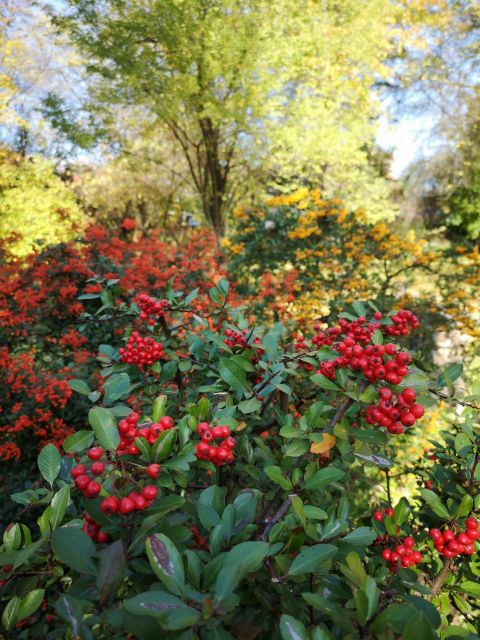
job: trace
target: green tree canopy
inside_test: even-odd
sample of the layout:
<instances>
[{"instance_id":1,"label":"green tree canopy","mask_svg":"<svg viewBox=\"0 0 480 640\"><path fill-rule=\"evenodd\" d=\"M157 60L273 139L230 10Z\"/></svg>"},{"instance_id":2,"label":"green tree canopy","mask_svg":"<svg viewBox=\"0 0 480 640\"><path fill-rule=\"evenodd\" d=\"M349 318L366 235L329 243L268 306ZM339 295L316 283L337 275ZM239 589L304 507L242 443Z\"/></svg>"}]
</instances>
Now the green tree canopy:
<instances>
[{"instance_id":1,"label":"green tree canopy","mask_svg":"<svg viewBox=\"0 0 480 640\"><path fill-rule=\"evenodd\" d=\"M398 7L380 0L324 2L309 0L271 2L266 0L165 0L150 2L110 0L100 3L67 0L68 11L56 17L56 24L68 33L87 61L91 77L89 100L96 105L96 112L112 117L119 108L143 106L146 119L167 128L188 165L189 177L206 218L220 235L224 233L228 211L248 192L252 176L266 184L277 177L294 180L299 176L322 182L338 195L345 195L340 184L350 168L357 176L370 165L366 146L373 140L375 119L380 109L371 85L391 72L386 62L393 49ZM386 197L383 183L373 190L377 200ZM371 185L366 195L373 197Z\"/></svg>"}]
</instances>

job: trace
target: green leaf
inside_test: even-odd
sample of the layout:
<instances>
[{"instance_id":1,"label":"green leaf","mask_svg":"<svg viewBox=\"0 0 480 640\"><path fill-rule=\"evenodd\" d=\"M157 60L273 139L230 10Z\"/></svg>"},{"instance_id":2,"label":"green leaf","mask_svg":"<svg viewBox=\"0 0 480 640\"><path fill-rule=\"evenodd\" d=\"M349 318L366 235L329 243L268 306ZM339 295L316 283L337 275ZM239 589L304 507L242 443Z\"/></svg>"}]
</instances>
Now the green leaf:
<instances>
[{"instance_id":1,"label":"green leaf","mask_svg":"<svg viewBox=\"0 0 480 640\"><path fill-rule=\"evenodd\" d=\"M239 410L244 414L254 413L254 412L259 410L263 403L255 398L250 398L249 400L245 400L239 403L238 406Z\"/></svg>"},{"instance_id":2,"label":"green leaf","mask_svg":"<svg viewBox=\"0 0 480 640\"><path fill-rule=\"evenodd\" d=\"M188 606L177 597L167 593L159 591L149 591L144 593L139 594L125 602L125 609L136 616L152 616L159 619L162 630L175 630L192 627L201 619L201 612L192 607Z\"/></svg>"},{"instance_id":3,"label":"green leaf","mask_svg":"<svg viewBox=\"0 0 480 640\"><path fill-rule=\"evenodd\" d=\"M478 597L480 596L480 582L467 581L463 581L459 586L462 591L467 594L470 595Z\"/></svg>"},{"instance_id":4,"label":"green leaf","mask_svg":"<svg viewBox=\"0 0 480 640\"><path fill-rule=\"evenodd\" d=\"M150 454L151 460L158 463L166 459L170 453L172 449L173 443L175 436L175 432L173 429L169 429L160 434L157 439L150 448L151 453Z\"/></svg>"},{"instance_id":5,"label":"green leaf","mask_svg":"<svg viewBox=\"0 0 480 640\"><path fill-rule=\"evenodd\" d=\"M60 470L61 460L60 454L56 446L52 444L49 444L43 447L38 457L38 467L44 479L52 486L54 481L57 477Z\"/></svg>"},{"instance_id":6,"label":"green leaf","mask_svg":"<svg viewBox=\"0 0 480 640\"><path fill-rule=\"evenodd\" d=\"M219 364L219 375L234 391L243 390L246 388L246 371L237 363L229 359L220 359Z\"/></svg>"},{"instance_id":7,"label":"green leaf","mask_svg":"<svg viewBox=\"0 0 480 640\"><path fill-rule=\"evenodd\" d=\"M287 490L292 490L292 485L291 480L283 473L282 469L278 466L270 466L265 468L265 472L268 477L274 482L279 485L282 489Z\"/></svg>"},{"instance_id":8,"label":"green leaf","mask_svg":"<svg viewBox=\"0 0 480 640\"><path fill-rule=\"evenodd\" d=\"M135 446L140 451L143 458L146 462L150 463L152 459L151 450L151 446L147 440L143 437L137 437L134 442Z\"/></svg>"},{"instance_id":9,"label":"green leaf","mask_svg":"<svg viewBox=\"0 0 480 640\"><path fill-rule=\"evenodd\" d=\"M63 448L66 453L77 453L82 451L90 447L93 442L94 438L94 434L90 431L85 430L81 430L72 434L65 439L63 443Z\"/></svg>"},{"instance_id":10,"label":"green leaf","mask_svg":"<svg viewBox=\"0 0 480 640\"><path fill-rule=\"evenodd\" d=\"M45 591L44 589L35 589L31 591L22 599L17 611L16 617L16 621L24 620L34 613L40 606L42 602L44 597Z\"/></svg>"},{"instance_id":11,"label":"green leaf","mask_svg":"<svg viewBox=\"0 0 480 640\"><path fill-rule=\"evenodd\" d=\"M326 487L332 483L344 477L345 473L344 471L336 467L331 466L319 470L310 477L305 484L305 489L311 491L317 491Z\"/></svg>"},{"instance_id":12,"label":"green leaf","mask_svg":"<svg viewBox=\"0 0 480 640\"><path fill-rule=\"evenodd\" d=\"M163 394L156 397L153 403L152 416L154 422L158 422L165 414L165 411L167 399L166 395Z\"/></svg>"},{"instance_id":13,"label":"green leaf","mask_svg":"<svg viewBox=\"0 0 480 640\"><path fill-rule=\"evenodd\" d=\"M285 614L281 616L280 623L280 632L283 640L309 640L309 635L304 625L300 621L289 615Z\"/></svg>"},{"instance_id":14,"label":"green leaf","mask_svg":"<svg viewBox=\"0 0 480 640\"><path fill-rule=\"evenodd\" d=\"M420 492L423 498L427 503L435 514L442 518L449 520L451 517L446 506L442 502L438 496L432 491L427 489L421 488Z\"/></svg>"},{"instance_id":15,"label":"green leaf","mask_svg":"<svg viewBox=\"0 0 480 640\"><path fill-rule=\"evenodd\" d=\"M438 637L428 619L420 612L419 612L409 618L402 634L402 640L437 640Z\"/></svg>"},{"instance_id":16,"label":"green leaf","mask_svg":"<svg viewBox=\"0 0 480 640\"><path fill-rule=\"evenodd\" d=\"M339 391L340 389L336 384L322 374L313 374L310 378L314 384L324 389L328 390Z\"/></svg>"},{"instance_id":17,"label":"green leaf","mask_svg":"<svg viewBox=\"0 0 480 640\"><path fill-rule=\"evenodd\" d=\"M95 544L84 532L79 529L69 526L65 526L55 530L52 535L51 541L53 552L62 563L80 573L96 574L97 569L93 559L96 552Z\"/></svg>"},{"instance_id":18,"label":"green leaf","mask_svg":"<svg viewBox=\"0 0 480 640\"><path fill-rule=\"evenodd\" d=\"M285 456L290 457L298 457L306 453L309 449L310 445L308 440L300 440L300 439L290 443L287 447L285 452Z\"/></svg>"},{"instance_id":19,"label":"green leaf","mask_svg":"<svg viewBox=\"0 0 480 640\"><path fill-rule=\"evenodd\" d=\"M373 529L369 527L359 527L346 535L342 540L342 542L347 542L352 545L359 546L367 546L373 543L377 536L377 535Z\"/></svg>"},{"instance_id":20,"label":"green leaf","mask_svg":"<svg viewBox=\"0 0 480 640\"><path fill-rule=\"evenodd\" d=\"M128 396L130 388L130 378L128 374L124 372L114 374L107 379L104 384L104 398L103 402L107 406L113 405L116 401Z\"/></svg>"},{"instance_id":21,"label":"green leaf","mask_svg":"<svg viewBox=\"0 0 480 640\"><path fill-rule=\"evenodd\" d=\"M468 516L471 511L473 507L473 499L469 494L465 494L455 512L454 518L456 519Z\"/></svg>"},{"instance_id":22,"label":"green leaf","mask_svg":"<svg viewBox=\"0 0 480 640\"><path fill-rule=\"evenodd\" d=\"M447 386L450 390L454 382L462 375L463 371L463 362L457 362L449 365L445 368L444 372L441 373L438 378L438 385L441 387Z\"/></svg>"},{"instance_id":23,"label":"green leaf","mask_svg":"<svg viewBox=\"0 0 480 640\"><path fill-rule=\"evenodd\" d=\"M96 438L104 449L113 450L117 448L120 442L120 437L115 419L111 411L102 407L95 407L90 410L88 415L89 421L94 431Z\"/></svg>"},{"instance_id":24,"label":"green leaf","mask_svg":"<svg viewBox=\"0 0 480 640\"><path fill-rule=\"evenodd\" d=\"M364 579L361 587L357 592L355 597L360 623L365 624L372 616L376 610L378 599L378 592L375 580L370 576L366 575Z\"/></svg>"},{"instance_id":25,"label":"green leaf","mask_svg":"<svg viewBox=\"0 0 480 640\"><path fill-rule=\"evenodd\" d=\"M5 607L2 616L2 623L6 630L9 631L12 629L17 620L18 610L20 606L21 602L20 598L18 596L14 596L8 603Z\"/></svg>"},{"instance_id":26,"label":"green leaf","mask_svg":"<svg viewBox=\"0 0 480 640\"><path fill-rule=\"evenodd\" d=\"M168 537L161 533L157 533L147 538L146 545L147 556L155 573L168 590L178 595L181 595L185 586L185 578L183 565L181 556L173 543Z\"/></svg>"},{"instance_id":27,"label":"green leaf","mask_svg":"<svg viewBox=\"0 0 480 640\"><path fill-rule=\"evenodd\" d=\"M348 631L350 635L352 626L346 609L342 606L324 598L318 594L310 593L302 593L302 596L307 603L334 620L337 625L341 628Z\"/></svg>"},{"instance_id":28,"label":"green leaf","mask_svg":"<svg viewBox=\"0 0 480 640\"><path fill-rule=\"evenodd\" d=\"M396 525L401 526L405 522L406 522L411 512L410 506L406 498L402 497L397 505L395 506L394 511L393 525L395 530L393 531L392 535L395 535L396 529Z\"/></svg>"},{"instance_id":29,"label":"green leaf","mask_svg":"<svg viewBox=\"0 0 480 640\"><path fill-rule=\"evenodd\" d=\"M3 543L6 551L12 551L18 549L20 546L22 538L22 534L20 526L17 522L14 525L6 529L3 534Z\"/></svg>"},{"instance_id":30,"label":"green leaf","mask_svg":"<svg viewBox=\"0 0 480 640\"><path fill-rule=\"evenodd\" d=\"M91 392L89 387L83 380L79 379L72 379L67 381L67 383L71 389L79 394L88 396Z\"/></svg>"},{"instance_id":31,"label":"green leaf","mask_svg":"<svg viewBox=\"0 0 480 640\"><path fill-rule=\"evenodd\" d=\"M98 571L96 578L96 584L99 594L100 602L105 602L110 594L115 594L122 584L125 574L126 566L125 555L122 540L117 540L105 548L102 552L100 556Z\"/></svg>"},{"instance_id":32,"label":"green leaf","mask_svg":"<svg viewBox=\"0 0 480 640\"><path fill-rule=\"evenodd\" d=\"M370 385L367 389L360 394L359 399L362 402L367 403L371 403L376 397L377 399L377 390L375 386L374 385Z\"/></svg>"},{"instance_id":33,"label":"green leaf","mask_svg":"<svg viewBox=\"0 0 480 640\"><path fill-rule=\"evenodd\" d=\"M304 548L293 561L288 571L288 576L301 575L307 573L315 573L323 563L329 560L335 556L338 550L334 545L328 544L320 544L310 547Z\"/></svg>"},{"instance_id":34,"label":"green leaf","mask_svg":"<svg viewBox=\"0 0 480 640\"><path fill-rule=\"evenodd\" d=\"M259 569L263 560L269 552L269 546L267 543L258 541L249 541L238 544L227 553L223 562L223 565L217 577L215 584L215 596L217 601L221 601L227 598L233 593L235 588L247 574Z\"/></svg>"},{"instance_id":35,"label":"green leaf","mask_svg":"<svg viewBox=\"0 0 480 640\"><path fill-rule=\"evenodd\" d=\"M62 521L66 511L68 505L70 500L70 488L68 485L64 485L58 492L56 492L52 499L51 504L52 511L49 524L52 529L55 529Z\"/></svg>"},{"instance_id":36,"label":"green leaf","mask_svg":"<svg viewBox=\"0 0 480 640\"><path fill-rule=\"evenodd\" d=\"M305 515L304 505L302 499L298 496L294 496L291 501L293 510L299 518L302 525L305 530L307 526L306 513Z\"/></svg>"}]
</instances>

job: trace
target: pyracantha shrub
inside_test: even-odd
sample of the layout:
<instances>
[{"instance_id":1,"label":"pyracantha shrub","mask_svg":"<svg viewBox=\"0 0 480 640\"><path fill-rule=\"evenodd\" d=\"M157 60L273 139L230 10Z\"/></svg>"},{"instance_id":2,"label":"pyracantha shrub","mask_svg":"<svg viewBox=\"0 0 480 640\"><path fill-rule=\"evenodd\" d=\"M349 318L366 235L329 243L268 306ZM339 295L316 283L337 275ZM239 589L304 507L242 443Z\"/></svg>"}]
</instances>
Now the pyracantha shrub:
<instances>
[{"instance_id":1,"label":"pyracantha shrub","mask_svg":"<svg viewBox=\"0 0 480 640\"><path fill-rule=\"evenodd\" d=\"M360 344L345 345L360 362L367 348L383 344L382 362L396 364L395 378L368 374L369 366L333 366L333 377L316 372L323 363L339 359L338 345L346 342L346 325L334 322L303 332L302 348L297 350L290 330L280 324L269 327L251 325L241 309L228 307L228 283L221 279L210 292L213 307L202 315L192 310L195 297L173 289L167 294L168 313L140 318L139 305L120 306L142 334L162 343L167 359L150 364L122 362L119 350L134 328L127 325L123 338L101 348L102 386L95 391L78 379L71 384L89 400L88 424L65 440L61 451L51 443L39 453L38 466L45 483L13 498L27 509L40 510L36 526L12 523L6 528L0 553L0 593L3 631L13 638L59 637L205 640L218 639L348 639L408 640L472 637L478 632L478 563L477 520L480 447L478 429L473 420L477 406L465 393L459 400L466 411L416 470L421 479L425 464L436 491L422 487L408 498L392 499L392 462L386 452L403 446L410 435L391 435L387 424L370 425L371 405L394 400L394 408L431 407L439 393L455 403L455 378L450 367L437 378L422 371L420 353L412 353L401 344L402 336L391 332L399 310L382 312L367 304L356 304L347 324ZM373 488L381 483L384 492L379 499ZM412 429L422 430L421 417Z\"/></svg>"}]
</instances>

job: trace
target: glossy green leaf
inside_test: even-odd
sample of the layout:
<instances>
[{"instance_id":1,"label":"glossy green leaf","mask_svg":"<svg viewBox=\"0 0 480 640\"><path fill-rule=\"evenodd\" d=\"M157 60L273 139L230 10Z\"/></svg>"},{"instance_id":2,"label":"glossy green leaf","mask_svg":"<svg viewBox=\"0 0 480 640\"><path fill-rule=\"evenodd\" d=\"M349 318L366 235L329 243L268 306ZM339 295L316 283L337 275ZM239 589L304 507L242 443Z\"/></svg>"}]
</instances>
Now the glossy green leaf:
<instances>
[{"instance_id":1,"label":"glossy green leaf","mask_svg":"<svg viewBox=\"0 0 480 640\"><path fill-rule=\"evenodd\" d=\"M285 614L280 617L280 632L283 640L309 640L309 635L306 628L300 621L289 615Z\"/></svg>"},{"instance_id":2,"label":"glossy green leaf","mask_svg":"<svg viewBox=\"0 0 480 640\"><path fill-rule=\"evenodd\" d=\"M422 488L420 492L425 502L429 505L433 512L441 518L449 520L451 517L448 510L437 495L432 491L428 489Z\"/></svg>"},{"instance_id":3,"label":"glossy green leaf","mask_svg":"<svg viewBox=\"0 0 480 640\"><path fill-rule=\"evenodd\" d=\"M57 477L60 470L61 460L60 454L56 446L52 444L49 444L42 448L37 460L39 469L44 479L51 485Z\"/></svg>"},{"instance_id":4,"label":"glossy green leaf","mask_svg":"<svg viewBox=\"0 0 480 640\"><path fill-rule=\"evenodd\" d=\"M288 575L294 576L306 573L315 573L323 563L333 558L337 552L337 547L330 544L319 544L314 546L304 548L293 561L288 571Z\"/></svg>"},{"instance_id":5,"label":"glossy green leaf","mask_svg":"<svg viewBox=\"0 0 480 640\"><path fill-rule=\"evenodd\" d=\"M66 453L76 453L81 452L90 447L94 439L94 435L91 431L81 430L72 434L65 439L63 443L63 448Z\"/></svg>"},{"instance_id":6,"label":"glossy green leaf","mask_svg":"<svg viewBox=\"0 0 480 640\"><path fill-rule=\"evenodd\" d=\"M96 437L101 446L105 449L110 450L116 449L120 442L120 437L115 419L111 411L102 407L95 407L90 410L88 415L89 421L94 431Z\"/></svg>"}]
</instances>

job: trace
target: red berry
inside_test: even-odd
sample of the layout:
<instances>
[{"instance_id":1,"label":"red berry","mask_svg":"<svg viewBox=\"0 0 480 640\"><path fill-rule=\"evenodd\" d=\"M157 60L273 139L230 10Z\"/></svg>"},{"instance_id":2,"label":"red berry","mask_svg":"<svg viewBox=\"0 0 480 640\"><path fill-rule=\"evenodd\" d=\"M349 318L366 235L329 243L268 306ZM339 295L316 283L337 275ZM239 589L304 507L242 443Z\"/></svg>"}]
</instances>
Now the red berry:
<instances>
[{"instance_id":1,"label":"red berry","mask_svg":"<svg viewBox=\"0 0 480 640\"><path fill-rule=\"evenodd\" d=\"M157 478L159 474L161 468L159 464L154 463L150 464L146 467L146 474L152 478Z\"/></svg>"},{"instance_id":2,"label":"red berry","mask_svg":"<svg viewBox=\"0 0 480 640\"><path fill-rule=\"evenodd\" d=\"M445 542L449 542L455 540L455 535L450 529L446 529L443 533L442 535L443 539Z\"/></svg>"},{"instance_id":3,"label":"red berry","mask_svg":"<svg viewBox=\"0 0 480 640\"><path fill-rule=\"evenodd\" d=\"M147 500L153 500L157 497L158 491L157 487L156 487L152 485L148 485L143 488L142 493L143 497Z\"/></svg>"},{"instance_id":4,"label":"red berry","mask_svg":"<svg viewBox=\"0 0 480 640\"><path fill-rule=\"evenodd\" d=\"M119 510L121 514L127 514L135 510L135 504L134 502L131 498L125 497L120 500Z\"/></svg>"},{"instance_id":5,"label":"red berry","mask_svg":"<svg viewBox=\"0 0 480 640\"><path fill-rule=\"evenodd\" d=\"M470 539L474 541L478 539L480 536L480 531L476 530L478 529L469 528L468 530L467 528L466 534Z\"/></svg>"},{"instance_id":6,"label":"red berry","mask_svg":"<svg viewBox=\"0 0 480 640\"><path fill-rule=\"evenodd\" d=\"M130 497L133 501L137 510L144 510L147 506L147 501L143 495L133 494L131 494Z\"/></svg>"},{"instance_id":7,"label":"red berry","mask_svg":"<svg viewBox=\"0 0 480 640\"><path fill-rule=\"evenodd\" d=\"M389 507L385 509L385 514L390 517L392 517L394 516L394 512L393 508Z\"/></svg>"},{"instance_id":8,"label":"red berry","mask_svg":"<svg viewBox=\"0 0 480 640\"><path fill-rule=\"evenodd\" d=\"M82 491L86 489L91 480L87 475L81 475L75 478L75 484L78 489L82 490Z\"/></svg>"},{"instance_id":9,"label":"red berry","mask_svg":"<svg viewBox=\"0 0 480 640\"><path fill-rule=\"evenodd\" d=\"M378 522L379 522L383 521L384 517L384 513L381 511L375 511L373 515L374 520Z\"/></svg>"},{"instance_id":10,"label":"red berry","mask_svg":"<svg viewBox=\"0 0 480 640\"><path fill-rule=\"evenodd\" d=\"M389 549L384 549L381 554L382 558L386 560L390 560L391 559L392 551Z\"/></svg>"},{"instance_id":11,"label":"red berry","mask_svg":"<svg viewBox=\"0 0 480 640\"><path fill-rule=\"evenodd\" d=\"M197 427L197 433L199 433L201 435L207 431L211 430L210 429L210 427L208 423L204 422L200 422Z\"/></svg>"},{"instance_id":12,"label":"red berry","mask_svg":"<svg viewBox=\"0 0 480 640\"><path fill-rule=\"evenodd\" d=\"M466 545L471 544L471 539L465 533L462 533L458 534L456 539L457 543L461 544L462 545Z\"/></svg>"},{"instance_id":13,"label":"red berry","mask_svg":"<svg viewBox=\"0 0 480 640\"><path fill-rule=\"evenodd\" d=\"M402 415L400 419L403 426L410 427L414 425L416 421L415 417L412 413L408 412L403 414Z\"/></svg>"},{"instance_id":14,"label":"red berry","mask_svg":"<svg viewBox=\"0 0 480 640\"><path fill-rule=\"evenodd\" d=\"M102 531L99 531L97 534L97 542L101 544L102 544L106 543L109 539L109 535Z\"/></svg>"},{"instance_id":15,"label":"red berry","mask_svg":"<svg viewBox=\"0 0 480 640\"><path fill-rule=\"evenodd\" d=\"M95 461L97 462L93 462L90 468L90 472L95 476L99 476L103 474L105 470L105 465L100 461Z\"/></svg>"},{"instance_id":16,"label":"red berry","mask_svg":"<svg viewBox=\"0 0 480 640\"><path fill-rule=\"evenodd\" d=\"M74 466L71 471L71 475L74 479L86 473L86 469L84 465L80 464Z\"/></svg>"},{"instance_id":17,"label":"red berry","mask_svg":"<svg viewBox=\"0 0 480 640\"><path fill-rule=\"evenodd\" d=\"M107 515L113 514L118 510L119 506L119 499L113 496L109 497L104 499L101 504L101 510Z\"/></svg>"},{"instance_id":18,"label":"red berry","mask_svg":"<svg viewBox=\"0 0 480 640\"><path fill-rule=\"evenodd\" d=\"M172 429L174 425L174 419L169 416L164 416L160 419L159 424L166 430Z\"/></svg>"},{"instance_id":19,"label":"red berry","mask_svg":"<svg viewBox=\"0 0 480 640\"><path fill-rule=\"evenodd\" d=\"M94 481L90 481L85 490L85 496L91 498L95 497L100 494L101 490L101 486L98 482Z\"/></svg>"},{"instance_id":20,"label":"red berry","mask_svg":"<svg viewBox=\"0 0 480 640\"><path fill-rule=\"evenodd\" d=\"M92 460L99 460L103 455L103 450L99 447L94 447L87 452L87 456Z\"/></svg>"},{"instance_id":21,"label":"red berry","mask_svg":"<svg viewBox=\"0 0 480 640\"><path fill-rule=\"evenodd\" d=\"M475 518L471 517L468 517L466 520L466 525L468 529L478 529L478 522Z\"/></svg>"},{"instance_id":22,"label":"red berry","mask_svg":"<svg viewBox=\"0 0 480 640\"><path fill-rule=\"evenodd\" d=\"M403 544L408 548L413 548L415 542L413 538L414 537L408 536L404 538Z\"/></svg>"},{"instance_id":23,"label":"red berry","mask_svg":"<svg viewBox=\"0 0 480 640\"><path fill-rule=\"evenodd\" d=\"M218 426L216 426L212 428L212 435L214 439L218 439L222 437L223 433L222 427Z\"/></svg>"},{"instance_id":24,"label":"red berry","mask_svg":"<svg viewBox=\"0 0 480 640\"><path fill-rule=\"evenodd\" d=\"M416 399L416 393L414 389L410 388L406 388L401 392L401 396L404 401L409 405L414 403Z\"/></svg>"},{"instance_id":25,"label":"red berry","mask_svg":"<svg viewBox=\"0 0 480 640\"><path fill-rule=\"evenodd\" d=\"M379 394L381 399L386 401L390 400L392 396L392 392L389 388L385 387L379 390Z\"/></svg>"},{"instance_id":26,"label":"red berry","mask_svg":"<svg viewBox=\"0 0 480 640\"><path fill-rule=\"evenodd\" d=\"M416 419L418 419L422 418L425 412L424 407L421 405L416 403L410 406L410 412L414 415Z\"/></svg>"}]
</instances>

